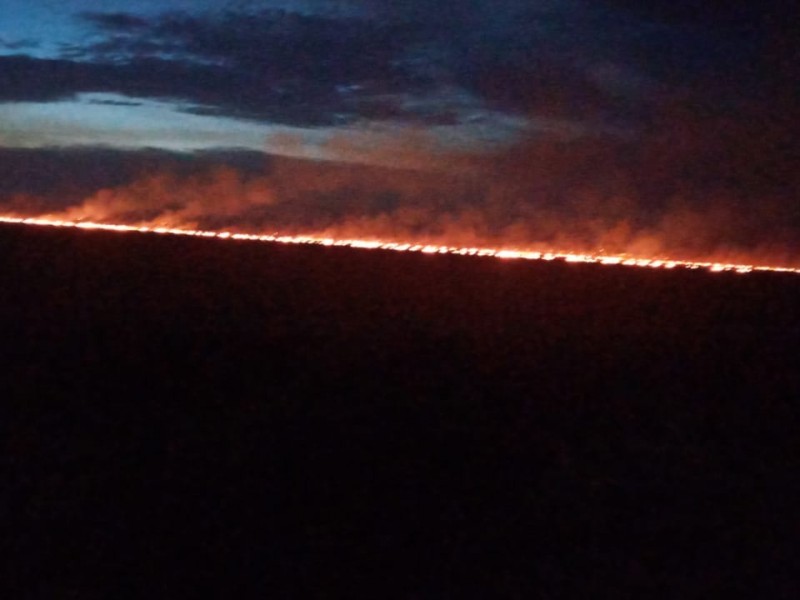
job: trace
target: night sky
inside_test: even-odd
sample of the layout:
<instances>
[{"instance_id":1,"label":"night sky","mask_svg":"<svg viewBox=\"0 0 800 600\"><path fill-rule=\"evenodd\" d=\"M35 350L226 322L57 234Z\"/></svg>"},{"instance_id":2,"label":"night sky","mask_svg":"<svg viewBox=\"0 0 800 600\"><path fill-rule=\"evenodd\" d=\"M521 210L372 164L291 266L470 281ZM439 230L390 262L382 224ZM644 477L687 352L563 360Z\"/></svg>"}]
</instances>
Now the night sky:
<instances>
[{"instance_id":1,"label":"night sky","mask_svg":"<svg viewBox=\"0 0 800 600\"><path fill-rule=\"evenodd\" d=\"M52 198L93 201L97 217L97 190L132 185L131 164L162 155L173 189L219 184L216 174L205 185L176 172L170 160L194 160L199 173L223 153L237 183L226 197L252 182L272 191L254 204L292 203L292 208L266 214L204 205L205 220L194 210L192 224L215 225L236 211L252 228L274 227L342 231L384 234L420 234L420 226L398 227L398 211L434 211L414 221L438 223L427 235L529 244L632 248L653 253L686 246L669 233L722 211L729 235L691 228L703 251L763 249L792 257L796 220L796 65L790 14L778 13L778 3L544 0L454 1L237 0L225 3L183 0L71 0L67 5L49 0L0 0L0 134L6 202L40 211ZM349 171L314 176L316 199L296 180L307 179L313 167L275 167L279 156L326 161L321 170L340 163L411 169L417 176L371 175ZM91 173L75 169L87 152L104 154L110 165ZM54 183L48 191L30 181L36 174ZM253 152L271 159L253 169ZM120 210L104 209L101 216L121 218ZM403 181L375 188L374 179ZM159 213L152 200L144 212Z\"/></svg>"}]
</instances>

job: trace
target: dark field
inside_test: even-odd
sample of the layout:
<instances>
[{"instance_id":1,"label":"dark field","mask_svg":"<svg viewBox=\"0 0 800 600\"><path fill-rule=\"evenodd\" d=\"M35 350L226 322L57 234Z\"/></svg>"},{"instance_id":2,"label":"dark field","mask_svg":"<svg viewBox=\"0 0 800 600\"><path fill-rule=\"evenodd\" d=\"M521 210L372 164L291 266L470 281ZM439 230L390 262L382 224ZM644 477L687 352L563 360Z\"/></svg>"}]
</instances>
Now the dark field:
<instances>
[{"instance_id":1,"label":"dark field","mask_svg":"<svg viewBox=\"0 0 800 600\"><path fill-rule=\"evenodd\" d=\"M0 539L6 554L0 577L14 592L7 598L192 598L200 596L286 598L727 598L744 593L754 598L794 598L800 569L797 551L800 395L800 277L651 270L299 247L3 226L0 230L0 413L2 494Z\"/></svg>"}]
</instances>

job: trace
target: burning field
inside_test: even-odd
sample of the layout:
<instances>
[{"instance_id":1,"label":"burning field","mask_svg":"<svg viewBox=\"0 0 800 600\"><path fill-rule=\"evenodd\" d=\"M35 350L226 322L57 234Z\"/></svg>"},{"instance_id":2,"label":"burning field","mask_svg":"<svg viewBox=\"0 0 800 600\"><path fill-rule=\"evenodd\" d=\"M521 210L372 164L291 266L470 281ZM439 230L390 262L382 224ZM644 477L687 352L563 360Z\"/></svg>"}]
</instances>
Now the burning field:
<instances>
[{"instance_id":1,"label":"burning field","mask_svg":"<svg viewBox=\"0 0 800 600\"><path fill-rule=\"evenodd\" d=\"M798 180L793 127L783 117L754 112L735 116L684 114L676 109L643 133L575 137L568 132L547 133L504 147L471 151L446 147L433 134L400 132L384 135L350 132L326 143L327 161L311 160L237 150L221 150L189 153L95 148L0 149L0 216L7 222L95 226L202 235L233 235L241 238L406 249L533 258L558 257L569 260L638 266L677 266L746 272L756 269L795 271L800 267L800 214L797 209ZM283 139L284 152L292 149L292 139Z\"/></svg>"},{"instance_id":2,"label":"burning field","mask_svg":"<svg viewBox=\"0 0 800 600\"><path fill-rule=\"evenodd\" d=\"M429 254L446 254L477 257L491 257L509 260L520 260L563 261L567 263L581 263L671 270L678 267L691 270L706 269L712 272L733 272L744 274L755 271L799 274L800 270L789 267L710 262L634 257L626 255L588 254L570 252L548 251L544 252L480 247L461 247L372 239L340 239L306 235L252 234L165 227L159 226L114 224L80 220L75 221L49 218L0 217L0 223L34 226L110 231L122 233L149 233L167 235L268 243L346 247L364 250L380 250Z\"/></svg>"},{"instance_id":3,"label":"burning field","mask_svg":"<svg viewBox=\"0 0 800 600\"><path fill-rule=\"evenodd\" d=\"M69 0L2 0L0 47L0 541L2 598L184 598L628 598L795 598L798 587L797 527L800 422L800 114L797 36L784 3L597 0L403 0Z\"/></svg>"},{"instance_id":4,"label":"burning field","mask_svg":"<svg viewBox=\"0 0 800 600\"><path fill-rule=\"evenodd\" d=\"M582 594L590 580L604 589L732 592L744 586L778 595L792 588L792 536L783 522L796 465L800 279L793 274L644 269L576 262L500 260L487 256L390 252L338 246L258 243L232 236L221 239L3 223L0 227L3 434L4 546L10 550L2 578L15 588L101 596L129 578L134 596L181 596L201 590L228 593L232 577L244 593L267 586L278 596L388 589L391 598L451 592Z\"/></svg>"},{"instance_id":5,"label":"burning field","mask_svg":"<svg viewBox=\"0 0 800 600\"><path fill-rule=\"evenodd\" d=\"M0 148L0 309L4 514L10 518L1 538L12 558L1 575L16 590L42 590L40 596L113 597L127 577L133 597L189 597L212 590L219 596L267 590L278 597L462 597L585 597L603 588L609 597L742 595L777 598L794 589L793 540L786 525L798 462L800 375L800 229L791 127L757 111L750 120L670 118L629 139L620 131L598 137L557 132L476 153L439 147L424 133L359 145L358 136L329 140L324 161L290 157L293 139L282 139L283 155L220 149L191 152L93 147Z\"/></svg>"}]
</instances>

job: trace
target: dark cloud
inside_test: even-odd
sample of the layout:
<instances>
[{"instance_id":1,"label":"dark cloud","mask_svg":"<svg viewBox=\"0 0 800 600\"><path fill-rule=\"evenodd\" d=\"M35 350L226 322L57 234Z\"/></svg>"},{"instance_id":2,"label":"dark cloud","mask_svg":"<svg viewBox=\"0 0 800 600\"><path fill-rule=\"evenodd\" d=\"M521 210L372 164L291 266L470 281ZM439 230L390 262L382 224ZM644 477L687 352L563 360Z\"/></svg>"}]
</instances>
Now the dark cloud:
<instances>
[{"instance_id":1,"label":"dark cloud","mask_svg":"<svg viewBox=\"0 0 800 600\"><path fill-rule=\"evenodd\" d=\"M228 12L200 15L170 13L146 20L134 15L92 13L82 18L104 37L92 44L71 50L68 57L98 63L128 64L145 59L169 60L223 69L241 84L236 93L253 95L252 88L274 88L289 104L304 96L318 102L320 93L338 101L337 114L368 117L377 96L385 106L387 96L411 91L422 93L438 84L456 84L500 109L531 112L557 106L562 114L629 109L631 101L620 104L620 89L644 103L649 72L683 82L688 79L686 72L711 59L712 51L668 28L650 26L643 36L642 21L573 3L551 3L532 7L524 2L505 0L500 7L462 0L448 5L446 20L441 17L438 3L420 1L401 5L374 3L379 18L339 18L329 15L309 15L277 10L244 13ZM235 101L192 110L214 115L234 107ZM343 99L338 89L358 87L359 92ZM252 113L252 106L236 106L233 115ZM692 64L691 54L704 57ZM255 96L262 100L268 95L263 91ZM403 116L391 109L389 117Z\"/></svg>"},{"instance_id":2,"label":"dark cloud","mask_svg":"<svg viewBox=\"0 0 800 600\"><path fill-rule=\"evenodd\" d=\"M136 31L147 28L150 24L148 19L128 13L121 13L85 12L78 15L84 20L102 29L113 31L129 32Z\"/></svg>"},{"instance_id":3,"label":"dark cloud","mask_svg":"<svg viewBox=\"0 0 800 600\"><path fill-rule=\"evenodd\" d=\"M301 125L323 125L335 123L337 111L347 109L327 88L311 80L296 81L292 87L271 84L258 74L175 60L148 58L132 60L123 64L113 64L78 61L38 59L22 56L0 57L0 102L31 101L42 102L68 99L81 92L105 92L137 97L152 97L205 105L185 110L243 118Z\"/></svg>"},{"instance_id":4,"label":"dark cloud","mask_svg":"<svg viewBox=\"0 0 800 600\"><path fill-rule=\"evenodd\" d=\"M251 14L229 12L201 17L182 13L170 13L147 19L128 13L83 13L80 18L96 33L88 44L62 46L62 58L45 60L21 56L0 58L0 101L52 101L71 97L80 92L111 92L120 94L174 100L187 112L309 126L339 124L362 118L403 118L425 122L436 119L437 106L429 105L423 111L402 110L399 95L424 91L431 83L405 69L399 58L407 47L421 33L403 24L302 15L283 11L269 11Z\"/></svg>"},{"instance_id":5,"label":"dark cloud","mask_svg":"<svg viewBox=\"0 0 800 600\"><path fill-rule=\"evenodd\" d=\"M785 11L785 3L774 0L764 0L758 3L747 0L651 0L647 3L636 0L601 0L604 4L616 9L623 9L653 21L666 22L678 24L702 24L708 28L717 29L736 29L740 31L760 28L774 19L778 13Z\"/></svg>"},{"instance_id":6,"label":"dark cloud","mask_svg":"<svg viewBox=\"0 0 800 600\"><path fill-rule=\"evenodd\" d=\"M141 106L144 104L141 102L118 100L109 100L93 99L89 101L90 104L110 106L123 106L130 107Z\"/></svg>"},{"instance_id":7,"label":"dark cloud","mask_svg":"<svg viewBox=\"0 0 800 600\"><path fill-rule=\"evenodd\" d=\"M312 87L333 95L340 86L369 83L371 87L384 93L405 90L413 83L407 72L396 65L397 58L419 32L401 24L383 23L358 19L337 19L279 11L267 11L254 14L229 12L201 17L182 13L170 13L145 21L131 15L90 15L90 23L107 35L103 40L83 48L83 59L99 63L126 63L149 58L175 60L187 63L218 67L251 88L268 87L279 89L278 93L291 93L291 88L301 88L304 94ZM231 94L242 92L240 87Z\"/></svg>"},{"instance_id":8,"label":"dark cloud","mask_svg":"<svg viewBox=\"0 0 800 600\"><path fill-rule=\"evenodd\" d=\"M355 19L337 19L273 10L254 14L229 12L199 16L186 13L168 13L146 20L134 15L93 13L82 17L92 26L107 36L102 42L85 47L86 56L94 60L117 60L134 57L180 54L187 59L224 65L234 68L253 68L272 71L277 75L288 75L291 68L301 76L314 76L338 81L377 76L379 68L386 70L414 33L395 24Z\"/></svg>"},{"instance_id":9,"label":"dark cloud","mask_svg":"<svg viewBox=\"0 0 800 600\"><path fill-rule=\"evenodd\" d=\"M575 0L555 0L533 3L516 0L489 3L465 0L448 3L445 16L440 3L426 0L403 3L375 0L363 4L362 16L328 10L314 14L277 10L222 11L201 13L172 12L146 17L132 13L89 12L78 15L90 35L85 43L63 45L61 60L39 60L5 57L0 72L0 99L45 101L66 98L80 92L98 91L175 100L188 112L310 126L340 124L364 118L404 120L421 124L455 123L473 116L460 111L439 91L454 88L495 110L605 122L640 122L662 106L665 97L690 93L723 96L745 89L738 76L747 69L736 67L749 50L705 32L665 25L656 12L617 6L612 1L591 5ZM429 98L427 103L405 101L409 96Z\"/></svg>"},{"instance_id":10,"label":"dark cloud","mask_svg":"<svg viewBox=\"0 0 800 600\"><path fill-rule=\"evenodd\" d=\"M85 86L93 87L87 80L104 80L107 74L102 67L79 64L63 60L41 60L26 56L0 56L0 101L5 102L28 101L54 101L70 97Z\"/></svg>"},{"instance_id":11,"label":"dark cloud","mask_svg":"<svg viewBox=\"0 0 800 600\"><path fill-rule=\"evenodd\" d=\"M0 37L0 48L11 50L23 50L36 48L40 45L36 40L28 39L23 39L11 40Z\"/></svg>"}]
</instances>

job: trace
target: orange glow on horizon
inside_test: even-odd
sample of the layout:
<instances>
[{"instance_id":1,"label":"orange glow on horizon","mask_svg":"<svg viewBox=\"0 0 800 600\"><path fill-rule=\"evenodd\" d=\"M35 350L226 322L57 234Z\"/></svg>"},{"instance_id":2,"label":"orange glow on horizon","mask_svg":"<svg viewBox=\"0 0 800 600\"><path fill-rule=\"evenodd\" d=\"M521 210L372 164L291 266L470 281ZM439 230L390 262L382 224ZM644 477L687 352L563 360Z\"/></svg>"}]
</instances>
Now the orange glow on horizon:
<instances>
[{"instance_id":1,"label":"orange glow on horizon","mask_svg":"<svg viewBox=\"0 0 800 600\"><path fill-rule=\"evenodd\" d=\"M130 225L31 217L0 216L0 223L119 232L147 233L218 239L289 244L346 247L358 249L373 249L430 254L446 254L467 256L493 257L498 259L525 260L562 261L568 263L578 263L660 269L673 269L677 267L695 270L701 269L713 272L731 272L743 274L753 272L767 272L800 274L800 268L698 261L689 261L660 258L643 258L630 256L563 252L555 251L547 252L477 247L457 247L394 241L342 239L310 235L257 234L173 228L143 225Z\"/></svg>"}]
</instances>

